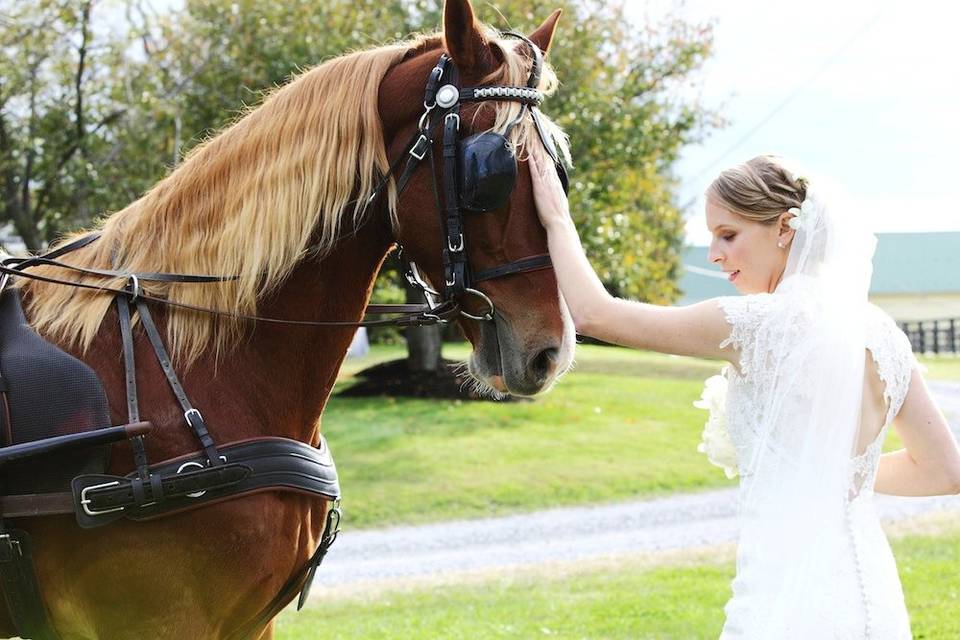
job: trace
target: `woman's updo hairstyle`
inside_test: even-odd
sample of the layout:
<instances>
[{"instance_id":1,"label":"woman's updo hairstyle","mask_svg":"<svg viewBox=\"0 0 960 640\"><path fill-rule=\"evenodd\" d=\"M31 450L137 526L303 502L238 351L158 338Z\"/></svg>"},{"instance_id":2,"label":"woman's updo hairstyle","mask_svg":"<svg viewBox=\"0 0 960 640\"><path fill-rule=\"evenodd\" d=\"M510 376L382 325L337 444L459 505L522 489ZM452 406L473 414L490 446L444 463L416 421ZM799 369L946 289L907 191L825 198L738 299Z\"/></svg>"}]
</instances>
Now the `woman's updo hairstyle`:
<instances>
[{"instance_id":1,"label":"woman's updo hairstyle","mask_svg":"<svg viewBox=\"0 0 960 640\"><path fill-rule=\"evenodd\" d=\"M784 167L779 158L771 155L761 155L722 171L706 190L706 197L714 203L751 221L767 224L774 224L784 212L793 207L800 207L806 197L807 185L803 178L796 178Z\"/></svg>"}]
</instances>

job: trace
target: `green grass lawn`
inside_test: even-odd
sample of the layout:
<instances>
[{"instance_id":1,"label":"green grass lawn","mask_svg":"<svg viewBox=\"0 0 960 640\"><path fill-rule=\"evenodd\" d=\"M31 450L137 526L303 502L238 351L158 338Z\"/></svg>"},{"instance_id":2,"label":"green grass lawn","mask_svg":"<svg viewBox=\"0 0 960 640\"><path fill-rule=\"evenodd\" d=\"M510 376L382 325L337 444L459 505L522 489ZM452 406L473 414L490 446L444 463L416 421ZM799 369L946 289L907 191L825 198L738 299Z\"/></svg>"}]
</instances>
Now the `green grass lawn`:
<instances>
[{"instance_id":1,"label":"green grass lawn","mask_svg":"<svg viewBox=\"0 0 960 640\"><path fill-rule=\"evenodd\" d=\"M717 639L723 623L723 606L730 595L729 584L734 574L734 563L727 557L722 562L669 566L652 569L639 568L626 561L623 566L579 572L558 577L508 578L461 586L449 585L383 594L375 600L358 599L319 603L299 613L287 611L278 618L277 640L305 640L317 638L366 639L418 638L429 639L538 638L577 639ZM915 638L943 640L960 638L960 586L956 573L960 562L960 526L938 536L912 536L892 540Z\"/></svg>"},{"instance_id":2,"label":"green grass lawn","mask_svg":"<svg viewBox=\"0 0 960 640\"><path fill-rule=\"evenodd\" d=\"M585 347L579 350L577 369L562 380L553 392L537 400L504 403L380 398L358 399L333 397L324 415L323 429L335 455L341 477L346 526L357 527L492 515L562 505L598 502L715 487L735 486L696 449L707 413L691 406L700 394L702 380L718 370L717 364L630 351ZM342 382L349 383L350 373L384 355L394 358L403 352L388 348L361 363L350 362Z\"/></svg>"},{"instance_id":3,"label":"green grass lawn","mask_svg":"<svg viewBox=\"0 0 960 640\"><path fill-rule=\"evenodd\" d=\"M502 403L382 398L333 398L324 414L323 429L336 457L344 494L344 525L353 528L493 515L565 505L603 502L737 485L696 451L707 412L691 406L700 395L703 380L719 371L719 363L622 349L580 345L576 368L549 394L531 401ZM338 384L346 385L355 372L371 363L404 355L403 347L376 348L367 358L347 361ZM466 345L444 349L447 357L466 357ZM885 449L900 448L892 432Z\"/></svg>"},{"instance_id":4,"label":"green grass lawn","mask_svg":"<svg viewBox=\"0 0 960 640\"><path fill-rule=\"evenodd\" d=\"M919 358L920 362L927 367L926 378L933 379L960 381L960 356L942 355L944 356L924 356Z\"/></svg>"}]
</instances>

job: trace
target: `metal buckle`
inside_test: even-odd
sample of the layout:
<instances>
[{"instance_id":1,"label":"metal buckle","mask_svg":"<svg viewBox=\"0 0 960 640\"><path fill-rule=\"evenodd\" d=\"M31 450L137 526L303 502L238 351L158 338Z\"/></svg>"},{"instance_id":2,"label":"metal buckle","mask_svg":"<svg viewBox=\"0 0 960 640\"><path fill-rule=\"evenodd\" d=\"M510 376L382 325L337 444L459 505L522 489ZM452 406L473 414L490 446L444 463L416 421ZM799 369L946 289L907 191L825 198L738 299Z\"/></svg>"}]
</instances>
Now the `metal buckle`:
<instances>
[{"instance_id":1,"label":"metal buckle","mask_svg":"<svg viewBox=\"0 0 960 640\"><path fill-rule=\"evenodd\" d=\"M185 419L191 428L196 427L191 419L191 415L195 415L201 422L203 422L203 418L201 413L195 408L191 408L183 414Z\"/></svg>"},{"instance_id":2,"label":"metal buckle","mask_svg":"<svg viewBox=\"0 0 960 640\"><path fill-rule=\"evenodd\" d=\"M16 553L20 556L24 555L23 554L22 548L19 540L12 538L9 533L4 533L0 535L0 540L4 540L7 544L8 543L11 550L16 549Z\"/></svg>"},{"instance_id":3,"label":"metal buckle","mask_svg":"<svg viewBox=\"0 0 960 640\"><path fill-rule=\"evenodd\" d=\"M139 280L138 276L134 274L130 274L128 278L128 290L133 294L129 301L131 304L136 303L141 294L141 289Z\"/></svg>"},{"instance_id":4,"label":"metal buckle","mask_svg":"<svg viewBox=\"0 0 960 640\"><path fill-rule=\"evenodd\" d=\"M324 533L323 537L327 548L335 542L340 532L340 526L342 513L340 509L341 503L341 499L337 498L333 503L330 510L328 512L324 529Z\"/></svg>"},{"instance_id":5,"label":"metal buckle","mask_svg":"<svg viewBox=\"0 0 960 640\"><path fill-rule=\"evenodd\" d=\"M431 78L428 79L428 85L431 80L433 75L436 74L436 79L433 81L437 83L442 79L444 70L442 64L438 63L431 71ZM428 104L425 99L423 103L425 108L428 112L433 109L437 105L435 97L433 104Z\"/></svg>"},{"instance_id":6,"label":"metal buckle","mask_svg":"<svg viewBox=\"0 0 960 640\"><path fill-rule=\"evenodd\" d=\"M201 469L205 468L205 465L199 462L193 461L187 461L179 466L176 472L178 475L188 468L197 468ZM206 489L200 491L184 494L188 497L193 498L201 497L206 493ZM225 463L227 462L226 456L220 454L219 458Z\"/></svg>"},{"instance_id":7,"label":"metal buckle","mask_svg":"<svg viewBox=\"0 0 960 640\"><path fill-rule=\"evenodd\" d=\"M451 119L455 119L456 121L456 129L459 130L460 124L460 119L459 114L453 113L448 113L445 117L445 121L449 121Z\"/></svg>"},{"instance_id":8,"label":"metal buckle","mask_svg":"<svg viewBox=\"0 0 960 640\"><path fill-rule=\"evenodd\" d=\"M448 247L451 252L458 253L463 251L464 245L464 238L462 233L457 234L457 244L455 247L452 243L452 238L448 237Z\"/></svg>"},{"instance_id":9,"label":"metal buckle","mask_svg":"<svg viewBox=\"0 0 960 640\"><path fill-rule=\"evenodd\" d=\"M426 111L422 114L418 122L418 128L421 132L429 130L429 118L433 107L428 107Z\"/></svg>"},{"instance_id":10,"label":"metal buckle","mask_svg":"<svg viewBox=\"0 0 960 640\"><path fill-rule=\"evenodd\" d=\"M432 288L424 279L415 262L408 262L407 280L414 286L420 289L423 293L428 305L431 309L435 308L438 304L438 299L442 297L440 293Z\"/></svg>"},{"instance_id":11,"label":"metal buckle","mask_svg":"<svg viewBox=\"0 0 960 640\"><path fill-rule=\"evenodd\" d=\"M424 326L428 324L430 325L441 324L439 325L447 324L448 321L435 314L427 312L423 312L419 317L427 322L418 323L418 326Z\"/></svg>"},{"instance_id":12,"label":"metal buckle","mask_svg":"<svg viewBox=\"0 0 960 640\"><path fill-rule=\"evenodd\" d=\"M461 315L472 320L485 321L489 321L493 320L493 313L495 312L495 308L490 298L485 294L477 289L469 288L465 288L463 294L470 294L479 297L482 301L488 305L489 309L483 316L476 316L468 313L461 308L460 311Z\"/></svg>"},{"instance_id":13,"label":"metal buckle","mask_svg":"<svg viewBox=\"0 0 960 640\"><path fill-rule=\"evenodd\" d=\"M421 134L420 136L409 152L410 155L418 160L423 160L430 147L429 142L425 134ZM423 149L418 155L417 148L421 146L421 143L427 143L423 145Z\"/></svg>"},{"instance_id":14,"label":"metal buckle","mask_svg":"<svg viewBox=\"0 0 960 640\"><path fill-rule=\"evenodd\" d=\"M124 507L117 507L108 509L96 510L92 509L87 506L93 502L88 497L89 492L93 490L120 485L119 481L110 482L86 487L81 491L80 498L80 503L83 510L88 516L97 516L124 510Z\"/></svg>"},{"instance_id":15,"label":"metal buckle","mask_svg":"<svg viewBox=\"0 0 960 640\"><path fill-rule=\"evenodd\" d=\"M179 466L176 473L179 474L185 469L190 468L196 468L203 469L204 465L201 463L193 461L189 461L184 463ZM187 497L196 498L202 497L206 492L204 491L198 491L185 494Z\"/></svg>"}]
</instances>

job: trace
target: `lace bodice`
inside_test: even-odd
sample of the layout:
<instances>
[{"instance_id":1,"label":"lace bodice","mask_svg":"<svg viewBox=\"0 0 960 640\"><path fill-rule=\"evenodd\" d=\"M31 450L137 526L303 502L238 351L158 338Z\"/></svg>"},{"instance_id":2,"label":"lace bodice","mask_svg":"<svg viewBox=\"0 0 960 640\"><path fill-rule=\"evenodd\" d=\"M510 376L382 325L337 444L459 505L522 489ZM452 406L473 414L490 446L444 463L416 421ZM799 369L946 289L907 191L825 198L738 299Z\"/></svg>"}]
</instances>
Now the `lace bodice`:
<instances>
[{"instance_id":1,"label":"lace bodice","mask_svg":"<svg viewBox=\"0 0 960 640\"><path fill-rule=\"evenodd\" d=\"M800 309L783 310L784 299L774 294L761 294L719 298L718 302L725 314L731 329L730 335L720 347L732 346L740 352L739 365L726 367L723 372L727 382L725 420L739 466L740 475L749 478L748 463L763 416L759 401L769 380L767 376L769 351L759 340L800 340L809 325L809 316L821 312L814 301ZM866 314L866 344L883 384L887 410L883 426L871 444L860 454L851 458L851 497L858 495L863 487L872 487L883 442L890 423L900 409L906 396L915 360L908 339L891 318L877 306L868 303ZM799 405L810 400L803 392L804 386L800 383L795 397L785 400ZM771 440L783 445L780 455L789 454L790 433ZM773 322L779 326L773 337L770 331L760 331L760 326ZM816 372L801 372L801 376L814 376Z\"/></svg>"}]
</instances>

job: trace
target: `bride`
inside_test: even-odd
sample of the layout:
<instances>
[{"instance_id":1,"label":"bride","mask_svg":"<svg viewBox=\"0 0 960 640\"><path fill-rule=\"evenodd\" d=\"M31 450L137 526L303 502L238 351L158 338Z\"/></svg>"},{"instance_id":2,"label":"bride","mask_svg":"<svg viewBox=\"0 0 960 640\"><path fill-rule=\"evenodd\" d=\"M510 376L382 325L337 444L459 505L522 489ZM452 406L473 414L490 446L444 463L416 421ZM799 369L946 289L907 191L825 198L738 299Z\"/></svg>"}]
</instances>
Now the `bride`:
<instances>
[{"instance_id":1,"label":"bride","mask_svg":"<svg viewBox=\"0 0 960 640\"><path fill-rule=\"evenodd\" d=\"M960 494L960 451L945 419L930 396L904 334L887 315L867 301L875 239L864 220L826 195L824 185L792 173L777 157L760 156L722 172L706 191L706 222L712 237L709 256L743 296L722 297L683 307L664 307L615 298L607 293L585 257L555 171L543 158L531 158L534 194L560 287L579 333L625 346L728 361L722 376L709 380L703 399L712 412L701 448L713 462L740 476L739 507L741 526L737 565L721 639L910 639L911 630L895 562L874 507L873 492L905 496ZM881 455L881 445L891 422L906 448Z\"/></svg>"}]
</instances>

